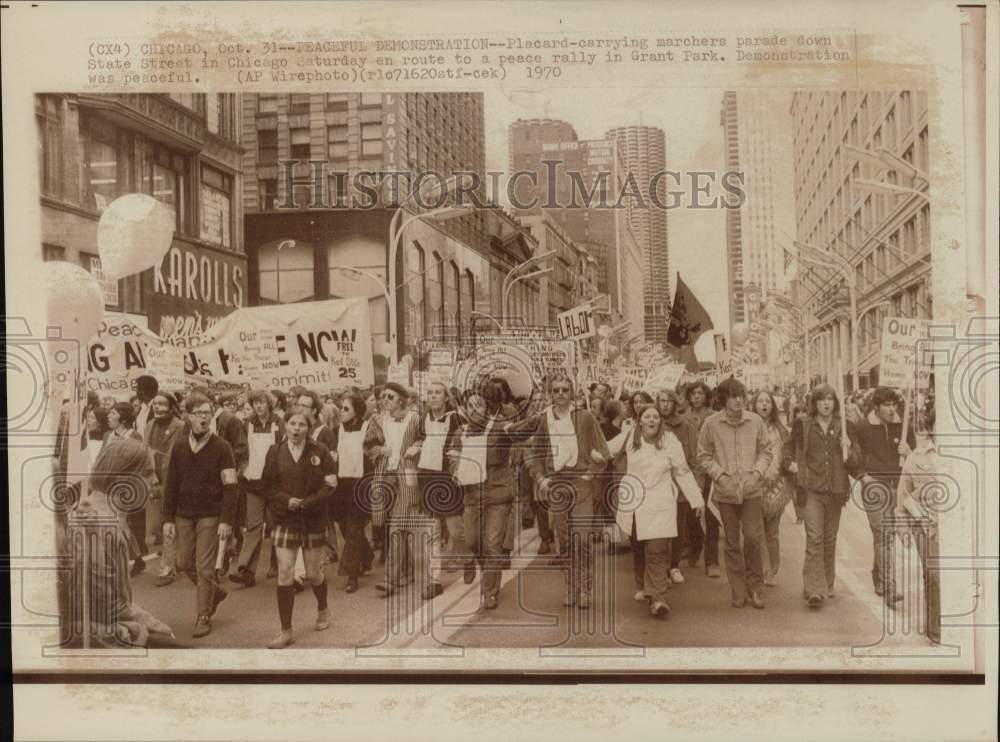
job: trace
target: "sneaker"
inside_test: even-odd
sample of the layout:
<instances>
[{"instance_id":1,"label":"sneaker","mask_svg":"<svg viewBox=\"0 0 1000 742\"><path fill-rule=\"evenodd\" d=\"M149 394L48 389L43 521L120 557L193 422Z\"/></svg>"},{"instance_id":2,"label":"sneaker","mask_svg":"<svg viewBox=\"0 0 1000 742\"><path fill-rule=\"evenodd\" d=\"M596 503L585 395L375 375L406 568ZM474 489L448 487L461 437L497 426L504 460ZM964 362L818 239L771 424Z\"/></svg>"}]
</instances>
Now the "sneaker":
<instances>
[{"instance_id":1,"label":"sneaker","mask_svg":"<svg viewBox=\"0 0 1000 742\"><path fill-rule=\"evenodd\" d=\"M209 614L210 617L215 615L218 607L226 598L228 594L225 590L217 586L213 598L213 602L211 610Z\"/></svg>"},{"instance_id":2,"label":"sneaker","mask_svg":"<svg viewBox=\"0 0 1000 742\"><path fill-rule=\"evenodd\" d=\"M679 568L671 568L669 572L669 576L671 581L676 584L683 584L685 580Z\"/></svg>"},{"instance_id":3,"label":"sneaker","mask_svg":"<svg viewBox=\"0 0 1000 742\"><path fill-rule=\"evenodd\" d=\"M200 638L208 635L211 631L211 627L210 616L206 615L200 615L197 619L195 626L192 632L192 638Z\"/></svg>"},{"instance_id":4,"label":"sneaker","mask_svg":"<svg viewBox=\"0 0 1000 742\"><path fill-rule=\"evenodd\" d=\"M650 614L664 620L668 618L671 608L666 602L656 601L650 605Z\"/></svg>"},{"instance_id":5,"label":"sneaker","mask_svg":"<svg viewBox=\"0 0 1000 742\"><path fill-rule=\"evenodd\" d=\"M330 613L329 608L317 611L317 616L314 628L315 631L322 631L328 629L330 626Z\"/></svg>"},{"instance_id":6,"label":"sneaker","mask_svg":"<svg viewBox=\"0 0 1000 742\"><path fill-rule=\"evenodd\" d=\"M765 609L765 603L763 594L755 592L750 594L750 602L752 606L756 609Z\"/></svg>"},{"instance_id":7,"label":"sneaker","mask_svg":"<svg viewBox=\"0 0 1000 742\"><path fill-rule=\"evenodd\" d=\"M293 644L294 644L294 639L291 631L282 630L278 635L268 643L267 647L270 649L281 649Z\"/></svg>"},{"instance_id":8,"label":"sneaker","mask_svg":"<svg viewBox=\"0 0 1000 742\"><path fill-rule=\"evenodd\" d=\"M776 576L773 573L769 572L764 576L763 583L764 585L770 587L776 586L777 584Z\"/></svg>"},{"instance_id":9,"label":"sneaker","mask_svg":"<svg viewBox=\"0 0 1000 742\"><path fill-rule=\"evenodd\" d=\"M648 601L653 597L643 590L640 590L635 593L634 598L637 602Z\"/></svg>"},{"instance_id":10,"label":"sneaker","mask_svg":"<svg viewBox=\"0 0 1000 742\"><path fill-rule=\"evenodd\" d=\"M130 574L133 578L146 571L146 564L144 558L141 556L137 557L132 566Z\"/></svg>"},{"instance_id":11,"label":"sneaker","mask_svg":"<svg viewBox=\"0 0 1000 742\"><path fill-rule=\"evenodd\" d=\"M716 565L711 565L707 567L707 573L708 577L714 579L721 578L721 573L720 568Z\"/></svg>"},{"instance_id":12,"label":"sneaker","mask_svg":"<svg viewBox=\"0 0 1000 742\"><path fill-rule=\"evenodd\" d=\"M496 596L489 596L484 599L483 603L483 607L488 610L498 609L498 600Z\"/></svg>"},{"instance_id":13,"label":"sneaker","mask_svg":"<svg viewBox=\"0 0 1000 742\"><path fill-rule=\"evenodd\" d=\"M155 581L155 587L162 587L173 583L176 578L176 572L169 572L171 573L162 574L157 577Z\"/></svg>"},{"instance_id":14,"label":"sneaker","mask_svg":"<svg viewBox=\"0 0 1000 742\"><path fill-rule=\"evenodd\" d=\"M807 599L808 606L813 609L817 609L822 607L824 600L822 596L818 594L810 594Z\"/></svg>"}]
</instances>

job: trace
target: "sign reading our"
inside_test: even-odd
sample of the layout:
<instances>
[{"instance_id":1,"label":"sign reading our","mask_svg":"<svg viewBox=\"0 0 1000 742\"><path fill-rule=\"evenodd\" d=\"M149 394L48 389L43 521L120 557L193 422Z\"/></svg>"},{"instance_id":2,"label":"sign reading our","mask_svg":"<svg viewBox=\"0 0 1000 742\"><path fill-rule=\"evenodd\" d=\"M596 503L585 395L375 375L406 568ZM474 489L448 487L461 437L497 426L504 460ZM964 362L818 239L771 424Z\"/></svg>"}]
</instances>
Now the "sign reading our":
<instances>
[{"instance_id":1,"label":"sign reading our","mask_svg":"<svg viewBox=\"0 0 1000 742\"><path fill-rule=\"evenodd\" d=\"M563 339L572 340L580 340L591 337L595 334L595 329L593 317L593 309L589 304L581 305L562 313L557 316L558 326Z\"/></svg>"},{"instance_id":2,"label":"sign reading our","mask_svg":"<svg viewBox=\"0 0 1000 742\"><path fill-rule=\"evenodd\" d=\"M927 321L923 320L886 317L883 324L879 372L879 381L881 385L900 388L927 388L929 384L930 365L925 364L916 365L916 357L918 342L927 336Z\"/></svg>"}]
</instances>

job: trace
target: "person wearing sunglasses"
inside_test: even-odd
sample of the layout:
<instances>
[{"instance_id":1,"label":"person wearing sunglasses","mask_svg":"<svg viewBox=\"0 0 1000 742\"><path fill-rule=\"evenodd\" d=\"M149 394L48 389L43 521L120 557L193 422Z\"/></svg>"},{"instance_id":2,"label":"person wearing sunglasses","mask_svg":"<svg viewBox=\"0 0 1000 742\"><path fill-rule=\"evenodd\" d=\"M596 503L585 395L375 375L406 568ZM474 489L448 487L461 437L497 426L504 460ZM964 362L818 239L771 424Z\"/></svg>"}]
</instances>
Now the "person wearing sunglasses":
<instances>
[{"instance_id":1,"label":"person wearing sunglasses","mask_svg":"<svg viewBox=\"0 0 1000 742\"><path fill-rule=\"evenodd\" d=\"M575 409L573 381L558 376L550 381L549 390L552 403L545 411L526 424L534 439L534 449L525 464L537 483L538 497L548 506L559 543L559 558L567 577L567 594L564 604L585 609L590 608L593 579L593 529L594 503L600 476L610 458L606 440L596 419L588 409Z\"/></svg>"},{"instance_id":2,"label":"person wearing sunglasses","mask_svg":"<svg viewBox=\"0 0 1000 742\"><path fill-rule=\"evenodd\" d=\"M384 387L381 394L382 413L380 421L385 443L381 446L375 446L368 452L376 461L375 475L379 486L374 490L379 495L373 503L373 527L384 527L385 573L384 581L376 586L386 596L417 578L424 578L414 558L420 559L411 546L423 536L420 529L414 527L413 519L423 514L419 489L416 485L415 460L407 455L417 438L419 419L416 413L408 409L408 394L404 386L390 381Z\"/></svg>"}]
</instances>

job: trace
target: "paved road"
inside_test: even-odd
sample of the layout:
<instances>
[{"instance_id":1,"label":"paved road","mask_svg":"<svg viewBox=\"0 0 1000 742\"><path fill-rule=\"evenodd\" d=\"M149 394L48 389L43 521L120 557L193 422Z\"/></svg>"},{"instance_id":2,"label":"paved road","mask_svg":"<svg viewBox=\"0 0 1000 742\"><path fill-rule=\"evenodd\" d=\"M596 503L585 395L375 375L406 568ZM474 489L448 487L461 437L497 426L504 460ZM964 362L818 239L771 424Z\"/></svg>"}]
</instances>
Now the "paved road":
<instances>
[{"instance_id":1,"label":"paved road","mask_svg":"<svg viewBox=\"0 0 1000 742\"><path fill-rule=\"evenodd\" d=\"M884 608L872 589L870 574L872 547L866 515L851 503L844 512L838 545L837 596L820 611L809 611L801 597L801 572L804 550L804 527L796 523L790 506L781 523L782 566L777 587L767 588L765 610L731 608L726 578L708 579L703 567L681 566L687 580L670 591L672 613L666 622L649 616L644 603L635 602L631 555L627 549L598 556L594 607L588 611L562 607L564 577L548 563L549 557L536 557L537 539L534 530L523 531L512 569L504 573L499 610L479 611L479 582L466 587L458 572L441 576L446 592L432 602L423 601L412 591L403 591L386 601L374 587L381 577L379 570L362 579L360 591L350 595L342 591L347 579L336 575L336 565L326 566L333 620L330 630L314 633L315 599L309 590L297 595L294 625L298 648L375 646L388 649L452 646L469 647L551 647L553 651L586 649L616 651L637 647L843 647L874 643L882 637ZM264 578L266 564L261 567L256 588L243 589L233 584L214 621L212 634L199 640L189 638L194 618L194 589L184 576L167 587L154 587L157 559L151 558L148 570L133 581L134 599L174 628L179 640L199 648L262 648L278 629L275 582ZM909 635L905 641L926 646L924 637ZM916 586L915 573L911 566L909 584Z\"/></svg>"}]
</instances>

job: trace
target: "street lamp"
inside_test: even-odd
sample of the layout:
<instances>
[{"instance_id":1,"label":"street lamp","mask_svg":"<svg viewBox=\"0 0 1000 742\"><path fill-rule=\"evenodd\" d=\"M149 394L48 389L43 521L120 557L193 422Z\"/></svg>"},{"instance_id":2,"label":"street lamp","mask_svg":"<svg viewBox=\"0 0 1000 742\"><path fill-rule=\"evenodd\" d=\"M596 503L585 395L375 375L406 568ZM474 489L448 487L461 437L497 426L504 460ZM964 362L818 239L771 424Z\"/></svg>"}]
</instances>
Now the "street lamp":
<instances>
[{"instance_id":1,"label":"street lamp","mask_svg":"<svg viewBox=\"0 0 1000 742\"><path fill-rule=\"evenodd\" d=\"M519 264L510 269L503 280L501 296L503 297L501 308L504 313L506 313L506 298L508 291L508 286L513 276L528 267L530 267L542 261L555 254L556 250L550 250L543 253L538 254Z\"/></svg>"},{"instance_id":2,"label":"street lamp","mask_svg":"<svg viewBox=\"0 0 1000 742\"><path fill-rule=\"evenodd\" d=\"M502 298L503 316L505 324L509 316L508 307L508 300L509 294L515 284L518 282L548 274L552 272L554 268L548 268L542 269L523 275L519 275L514 278L508 283L505 279L505 286ZM508 273L508 278L511 276Z\"/></svg>"},{"instance_id":3,"label":"street lamp","mask_svg":"<svg viewBox=\"0 0 1000 742\"><path fill-rule=\"evenodd\" d=\"M858 319L856 293L856 277L853 266L845 259L833 253L825 252L805 243L792 241L799 251L797 258L816 265L837 271L843 278L848 288L851 308L850 317L851 322L850 343L852 377L853 381L853 389L859 388L860 384L858 372L857 347Z\"/></svg>"},{"instance_id":4,"label":"street lamp","mask_svg":"<svg viewBox=\"0 0 1000 742\"><path fill-rule=\"evenodd\" d=\"M885 182L857 178L852 181L853 185L864 191L872 192L885 195L907 195L919 197L930 203L930 198L928 194L921 190L900 186Z\"/></svg>"},{"instance_id":5,"label":"street lamp","mask_svg":"<svg viewBox=\"0 0 1000 742\"><path fill-rule=\"evenodd\" d=\"M475 206L471 204L466 204L439 208L420 214L411 215L400 223L399 217L406 207L405 202L395 213L390 222L390 240L388 260L388 267L389 307L388 311L389 331L389 342L391 346L391 361L395 364L398 354L396 296L397 283L396 270L396 259L401 239L406 227L415 220L443 221L465 215L474 210Z\"/></svg>"},{"instance_id":6,"label":"street lamp","mask_svg":"<svg viewBox=\"0 0 1000 742\"><path fill-rule=\"evenodd\" d=\"M928 174L884 147L879 147L874 151L849 145L844 145L844 150L857 160L881 171L890 170L903 173L912 180L921 180L929 184L929 178ZM930 203L930 198L925 192L919 189L906 187L884 182L865 179L855 179L851 182L863 190L877 193L891 195L916 195Z\"/></svg>"}]
</instances>

